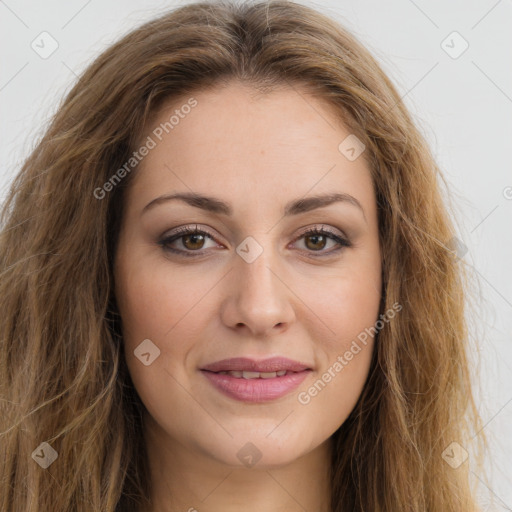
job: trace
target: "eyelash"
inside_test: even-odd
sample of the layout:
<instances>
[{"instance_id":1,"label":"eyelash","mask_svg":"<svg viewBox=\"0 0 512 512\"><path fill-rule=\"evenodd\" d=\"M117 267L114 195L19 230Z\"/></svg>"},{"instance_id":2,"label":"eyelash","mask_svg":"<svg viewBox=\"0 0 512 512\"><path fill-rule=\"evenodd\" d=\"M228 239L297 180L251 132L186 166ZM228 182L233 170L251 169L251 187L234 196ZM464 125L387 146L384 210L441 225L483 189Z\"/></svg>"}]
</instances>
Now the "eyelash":
<instances>
[{"instance_id":1,"label":"eyelash","mask_svg":"<svg viewBox=\"0 0 512 512\"><path fill-rule=\"evenodd\" d=\"M164 251L172 252L181 256L190 257L198 257L204 255L205 251L180 250L169 247L169 244L187 235L206 235L213 240L215 240L214 236L206 230L197 230L197 224L194 230L189 226L179 228L171 235L162 239L158 243ZM347 247L353 246L350 241L321 226L322 227L316 227L310 228L293 241L294 242L308 236L319 235L323 235L339 244L339 248L328 251L307 251L314 257L323 257L331 255L340 251Z\"/></svg>"}]
</instances>

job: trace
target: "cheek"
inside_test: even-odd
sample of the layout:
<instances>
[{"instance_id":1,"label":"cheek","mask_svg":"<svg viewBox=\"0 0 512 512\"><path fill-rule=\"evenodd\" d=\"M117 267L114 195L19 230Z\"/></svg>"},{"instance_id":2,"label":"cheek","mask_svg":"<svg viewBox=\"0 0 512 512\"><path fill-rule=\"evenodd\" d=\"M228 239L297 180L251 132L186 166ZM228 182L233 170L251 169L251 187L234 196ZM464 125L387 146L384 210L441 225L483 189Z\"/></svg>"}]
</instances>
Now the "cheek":
<instances>
[{"instance_id":1,"label":"cheek","mask_svg":"<svg viewBox=\"0 0 512 512\"><path fill-rule=\"evenodd\" d=\"M126 362L136 389L144 402L148 404L155 399L160 400L162 396L167 400L179 402L182 398L181 386L176 384L186 382L188 378L187 371L191 352L204 334L205 326L216 312L207 294L214 291L215 285L219 283L219 276L209 276L207 272L198 276L198 270L191 268L172 272L164 262L150 265L135 264L128 268L119 268L119 285L116 290L123 326L123 335ZM148 366L144 366L134 353L142 342L148 339L160 350L158 357Z\"/></svg>"},{"instance_id":2,"label":"cheek","mask_svg":"<svg viewBox=\"0 0 512 512\"><path fill-rule=\"evenodd\" d=\"M324 335L319 338L318 334L313 338L322 340L329 352L345 350L356 337L366 328L374 325L378 317L381 298L381 289L380 266L376 264L366 265L348 264L340 271L318 280L315 287L307 286L307 290L303 290L303 296L307 297L306 303L317 315L315 324L319 327L323 326Z\"/></svg>"},{"instance_id":3,"label":"cheek","mask_svg":"<svg viewBox=\"0 0 512 512\"><path fill-rule=\"evenodd\" d=\"M190 340L194 339L193 329L200 329L197 312L201 298L207 288L194 286L194 280L182 272L172 272L158 265L134 265L129 268L119 267L116 294L119 298L118 303L123 326L123 338L126 362L134 385L145 406L153 416L159 417L163 403L172 403L186 410L189 397L188 393L183 393L181 383L186 381L184 361L193 345ZM147 366L133 353L144 340L150 340L159 351L159 355ZM155 349L149 344L149 352Z\"/></svg>"},{"instance_id":4,"label":"cheek","mask_svg":"<svg viewBox=\"0 0 512 512\"><path fill-rule=\"evenodd\" d=\"M377 320L381 298L380 290L375 287L373 282L368 282L363 284L358 281L352 285L342 289L339 296L338 309L332 311L332 320L334 323L334 329L338 335L338 340L337 345L343 348L367 328L373 326Z\"/></svg>"},{"instance_id":5,"label":"cheek","mask_svg":"<svg viewBox=\"0 0 512 512\"><path fill-rule=\"evenodd\" d=\"M381 293L380 265L376 264L347 267L347 271L334 277L330 281L336 283L336 287L317 289L308 296L313 309L319 312L315 326L323 325L328 327L322 331L328 334L317 338L322 340L318 347L321 354L321 359L316 376L306 386L301 388L297 398L299 404L309 410L309 414L323 416L326 430L336 428L344 422L354 407L363 389L369 371L374 345L375 326L378 319Z\"/></svg>"},{"instance_id":6,"label":"cheek","mask_svg":"<svg viewBox=\"0 0 512 512\"><path fill-rule=\"evenodd\" d=\"M378 319L380 300L380 289L372 279L364 282L358 279L347 279L342 281L336 292L329 295L330 300L322 302L321 319L328 328L329 335L323 337L317 348L321 359L315 376L298 393L297 400L301 407L304 407L310 417L323 417L325 431L329 433L338 428L347 418L359 399L369 372L374 346L375 325Z\"/></svg>"},{"instance_id":7,"label":"cheek","mask_svg":"<svg viewBox=\"0 0 512 512\"><path fill-rule=\"evenodd\" d=\"M130 345L147 338L163 341L172 336L174 332L187 323L194 322L194 312L206 290L213 286L213 280L210 286L206 277L197 283L197 271L195 278L185 272L171 272L167 269L146 265L147 269L140 268L129 274L131 278L125 279L121 276L122 284L115 291L123 298L120 302L120 313L123 319L125 342Z\"/></svg>"},{"instance_id":8,"label":"cheek","mask_svg":"<svg viewBox=\"0 0 512 512\"><path fill-rule=\"evenodd\" d=\"M330 435L343 424L354 408L360 396L367 378L370 365L373 347L373 342L370 338L365 344L360 343L352 345L351 349L334 354L327 366L323 367L316 377L310 381L308 386L300 390L297 400L309 418L322 418L326 435Z\"/></svg>"}]
</instances>

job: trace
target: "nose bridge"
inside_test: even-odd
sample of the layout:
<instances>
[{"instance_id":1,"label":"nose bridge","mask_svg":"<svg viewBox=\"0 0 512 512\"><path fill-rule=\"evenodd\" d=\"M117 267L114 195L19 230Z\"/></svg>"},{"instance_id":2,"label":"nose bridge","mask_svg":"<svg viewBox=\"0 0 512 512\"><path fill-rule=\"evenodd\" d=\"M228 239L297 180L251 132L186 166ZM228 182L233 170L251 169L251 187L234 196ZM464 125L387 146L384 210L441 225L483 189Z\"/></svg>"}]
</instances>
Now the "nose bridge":
<instances>
[{"instance_id":1,"label":"nose bridge","mask_svg":"<svg viewBox=\"0 0 512 512\"><path fill-rule=\"evenodd\" d=\"M270 237L266 237L264 242L260 236L260 242L255 241L252 237L247 237L250 239L241 243L237 249L239 259L236 264L235 272L239 281L238 285L239 291L245 296L255 299L261 299L265 298L267 304L276 300L281 292L278 280L273 271L276 266L276 257L270 243Z\"/></svg>"},{"instance_id":2,"label":"nose bridge","mask_svg":"<svg viewBox=\"0 0 512 512\"><path fill-rule=\"evenodd\" d=\"M244 240L237 248L237 255L233 272L229 309L229 322L232 326L244 324L255 332L266 332L276 325L290 322L293 316L293 309L289 299L287 288L278 276L280 267L278 263L279 256L271 245L271 236L260 236L258 241L251 237Z\"/></svg>"}]
</instances>

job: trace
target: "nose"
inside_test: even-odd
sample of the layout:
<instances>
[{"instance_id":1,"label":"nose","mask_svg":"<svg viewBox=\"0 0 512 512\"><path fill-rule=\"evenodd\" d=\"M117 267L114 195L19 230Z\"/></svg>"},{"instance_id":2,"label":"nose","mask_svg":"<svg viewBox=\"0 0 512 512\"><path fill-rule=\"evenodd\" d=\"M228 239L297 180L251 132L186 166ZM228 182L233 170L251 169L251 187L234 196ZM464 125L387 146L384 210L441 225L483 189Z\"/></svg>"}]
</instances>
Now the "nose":
<instances>
[{"instance_id":1,"label":"nose","mask_svg":"<svg viewBox=\"0 0 512 512\"><path fill-rule=\"evenodd\" d=\"M294 319L295 315L292 303L294 295L289 284L278 274L284 274L275 263L275 258L271 257L270 250L265 249L255 260L249 263L237 255L234 263L234 267L230 273L226 297L222 310L222 320L225 325L240 332L247 331L251 336L264 337L271 336L273 332L281 332L287 329Z\"/></svg>"}]
</instances>

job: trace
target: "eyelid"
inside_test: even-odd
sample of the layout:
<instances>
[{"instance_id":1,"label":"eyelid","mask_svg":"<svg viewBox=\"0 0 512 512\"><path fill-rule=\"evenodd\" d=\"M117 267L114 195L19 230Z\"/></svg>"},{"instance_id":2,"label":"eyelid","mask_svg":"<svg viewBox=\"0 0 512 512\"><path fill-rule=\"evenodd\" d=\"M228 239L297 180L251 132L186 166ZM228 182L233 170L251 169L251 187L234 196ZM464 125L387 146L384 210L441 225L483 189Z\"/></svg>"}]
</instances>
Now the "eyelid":
<instances>
[{"instance_id":1,"label":"eyelid","mask_svg":"<svg viewBox=\"0 0 512 512\"><path fill-rule=\"evenodd\" d=\"M315 224L305 228L295 237L294 241L302 237L311 232L320 232L338 237L343 239L348 242L349 238L343 231L338 228L334 228L330 226L323 224Z\"/></svg>"},{"instance_id":2,"label":"eyelid","mask_svg":"<svg viewBox=\"0 0 512 512\"><path fill-rule=\"evenodd\" d=\"M179 235L184 236L188 234L193 234L195 231L199 234L205 234L214 240L218 237L210 230L202 225L198 224L190 224L188 225L181 226L172 230L168 233L166 233L160 237L160 241L163 242L167 241L172 238L180 239Z\"/></svg>"}]
</instances>

